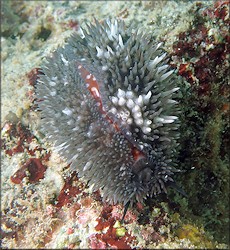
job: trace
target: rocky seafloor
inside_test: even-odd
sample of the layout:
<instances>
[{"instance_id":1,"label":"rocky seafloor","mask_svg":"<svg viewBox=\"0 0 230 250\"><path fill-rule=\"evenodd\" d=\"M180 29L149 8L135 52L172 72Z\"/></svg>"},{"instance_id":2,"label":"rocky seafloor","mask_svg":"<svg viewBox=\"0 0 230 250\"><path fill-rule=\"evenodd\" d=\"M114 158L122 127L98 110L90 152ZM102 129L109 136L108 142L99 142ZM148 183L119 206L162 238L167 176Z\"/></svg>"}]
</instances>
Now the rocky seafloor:
<instances>
[{"instance_id":1,"label":"rocky seafloor","mask_svg":"<svg viewBox=\"0 0 230 250\"><path fill-rule=\"evenodd\" d=\"M1 248L6 249L92 249L141 249L145 248L152 249L229 249L229 93L229 1L187 1L1 1L1 185ZM69 167L65 160L54 152L52 145L40 129L40 114L36 110L34 90L42 60L58 47L63 45L72 32L78 32L80 27L86 21L93 21L94 16L100 21L108 17L119 18L153 34L157 42L162 42L171 59L170 64L186 83L181 88L181 132L178 167L182 171L175 176L177 182L187 194L186 198L173 190L168 190L168 195L164 194L128 210L124 224L119 223L124 209L121 205L112 206L102 201L100 191L94 192L75 175L69 176L67 172Z\"/></svg>"}]
</instances>

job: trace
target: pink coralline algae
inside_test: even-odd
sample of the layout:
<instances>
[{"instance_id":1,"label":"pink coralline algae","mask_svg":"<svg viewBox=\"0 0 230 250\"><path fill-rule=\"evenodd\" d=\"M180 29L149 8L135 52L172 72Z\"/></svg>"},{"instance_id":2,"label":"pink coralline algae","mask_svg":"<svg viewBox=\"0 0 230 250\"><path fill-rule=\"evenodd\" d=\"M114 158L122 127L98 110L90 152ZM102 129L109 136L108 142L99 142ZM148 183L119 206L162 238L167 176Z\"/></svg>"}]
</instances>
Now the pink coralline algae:
<instances>
[{"instance_id":1,"label":"pink coralline algae","mask_svg":"<svg viewBox=\"0 0 230 250\"><path fill-rule=\"evenodd\" d=\"M97 226L95 227L96 231L100 231L100 233L94 234L90 240L92 247L95 243L96 245L101 244L105 247L108 248L113 247L119 249L131 249L131 245L135 245L137 243L136 241L136 237L132 236L127 232L125 232L124 236L120 237L117 236L117 232L115 226L114 228L115 221L116 223L115 217L112 216L113 209L113 205L105 205L102 210L100 215L97 220L98 222Z\"/></svg>"},{"instance_id":2,"label":"pink coralline algae","mask_svg":"<svg viewBox=\"0 0 230 250\"><path fill-rule=\"evenodd\" d=\"M177 66L179 74L187 79L187 81L193 85L198 85L198 91L199 95L206 95L210 94L213 82L221 84L220 89L220 94L224 93L227 86L223 83L223 78L227 75L229 66L228 63L230 35L229 34L229 27L230 23L229 18L229 1L216 1L214 8L208 8L202 11L198 19L198 20L202 18L206 21L197 21L198 23L191 30L184 32L179 35L179 40L173 45L174 51L172 54L174 61ZM200 7L198 3L198 8Z\"/></svg>"},{"instance_id":3,"label":"pink coralline algae","mask_svg":"<svg viewBox=\"0 0 230 250\"><path fill-rule=\"evenodd\" d=\"M42 164L40 160L40 159L35 158L31 158L12 176L11 177L11 181L15 183L16 184L18 184L22 182L22 179L28 175L29 181L31 183L37 182L41 179L44 178L44 174L46 170L47 167ZM28 174L27 172L28 170Z\"/></svg>"},{"instance_id":4,"label":"pink coralline algae","mask_svg":"<svg viewBox=\"0 0 230 250\"><path fill-rule=\"evenodd\" d=\"M31 183L35 183L44 178L44 175L46 171L47 167L45 164L49 159L51 153L45 153L39 158L34 158L37 152L41 153L44 149L38 145L33 149L29 147L33 140L37 141L35 137L29 129L24 126L19 122L17 124L6 122L5 127L7 129L7 133L11 138L10 144L6 139L2 139L2 147L4 151L5 149L5 154L12 156L21 153L25 153L30 158L24 162L20 168L11 176L11 181L16 184L20 184L25 177L28 177L28 181Z\"/></svg>"}]
</instances>

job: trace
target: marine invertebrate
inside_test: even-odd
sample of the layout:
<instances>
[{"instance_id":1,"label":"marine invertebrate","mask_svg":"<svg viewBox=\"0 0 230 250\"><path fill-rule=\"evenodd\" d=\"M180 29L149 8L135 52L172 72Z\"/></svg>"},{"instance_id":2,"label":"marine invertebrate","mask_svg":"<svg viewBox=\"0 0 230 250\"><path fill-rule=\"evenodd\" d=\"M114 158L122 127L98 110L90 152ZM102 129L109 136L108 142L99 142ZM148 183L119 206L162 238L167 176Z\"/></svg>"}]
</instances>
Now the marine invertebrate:
<instances>
[{"instance_id":1,"label":"marine invertebrate","mask_svg":"<svg viewBox=\"0 0 230 250\"><path fill-rule=\"evenodd\" d=\"M133 204L137 201L142 202L144 198L166 191L165 185L173 180L173 156L176 150L178 134L178 106L173 96L178 89L173 72L167 63L166 54L161 48L161 44L156 44L152 37L130 27L126 28L124 22L116 20L106 20L101 24L95 20L95 24L87 24L88 30L81 29L81 35L75 33L69 40L64 48L59 48L43 65L36 88L37 103L42 117L42 127L45 133L54 144L57 151L71 164L70 171L77 171L78 175L93 185L94 191L100 188L103 192L103 199L113 203Z\"/></svg>"}]
</instances>

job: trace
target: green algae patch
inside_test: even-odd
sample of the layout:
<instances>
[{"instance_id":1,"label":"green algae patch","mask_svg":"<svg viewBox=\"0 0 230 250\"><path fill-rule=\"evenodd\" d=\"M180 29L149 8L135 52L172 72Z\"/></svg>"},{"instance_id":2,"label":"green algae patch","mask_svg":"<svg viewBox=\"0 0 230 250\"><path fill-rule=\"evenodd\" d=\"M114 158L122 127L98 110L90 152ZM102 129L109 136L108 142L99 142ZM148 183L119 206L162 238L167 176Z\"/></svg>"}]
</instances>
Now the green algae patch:
<instances>
[{"instance_id":1,"label":"green algae patch","mask_svg":"<svg viewBox=\"0 0 230 250\"><path fill-rule=\"evenodd\" d=\"M178 230L177 228L176 235L177 235L179 239L186 239L190 240L190 242L196 246L201 246L201 243L204 247L209 248L214 248L214 244L209 240L207 238L204 231L201 229L190 224L185 224L183 225Z\"/></svg>"}]
</instances>

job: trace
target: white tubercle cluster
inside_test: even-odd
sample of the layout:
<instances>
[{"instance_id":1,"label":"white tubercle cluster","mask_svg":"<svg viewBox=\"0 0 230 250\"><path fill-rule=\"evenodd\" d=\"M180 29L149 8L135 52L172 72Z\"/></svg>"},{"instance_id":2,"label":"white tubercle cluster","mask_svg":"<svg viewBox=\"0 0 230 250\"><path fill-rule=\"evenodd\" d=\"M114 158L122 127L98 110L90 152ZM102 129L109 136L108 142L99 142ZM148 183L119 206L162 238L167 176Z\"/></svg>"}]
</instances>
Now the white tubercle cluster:
<instances>
[{"instance_id":1,"label":"white tubercle cluster","mask_svg":"<svg viewBox=\"0 0 230 250\"><path fill-rule=\"evenodd\" d=\"M152 94L150 90L147 94L144 94L137 96L135 92L129 90L125 91L119 88L115 96L111 96L110 99L114 106L114 107L110 109L110 113L111 112L119 118L125 123L125 122L130 125L132 124L136 125L141 128L142 132L145 134L149 134L152 130L150 124L151 126L152 121L144 117L144 111L145 105L147 105L150 101L151 96Z\"/></svg>"}]
</instances>

